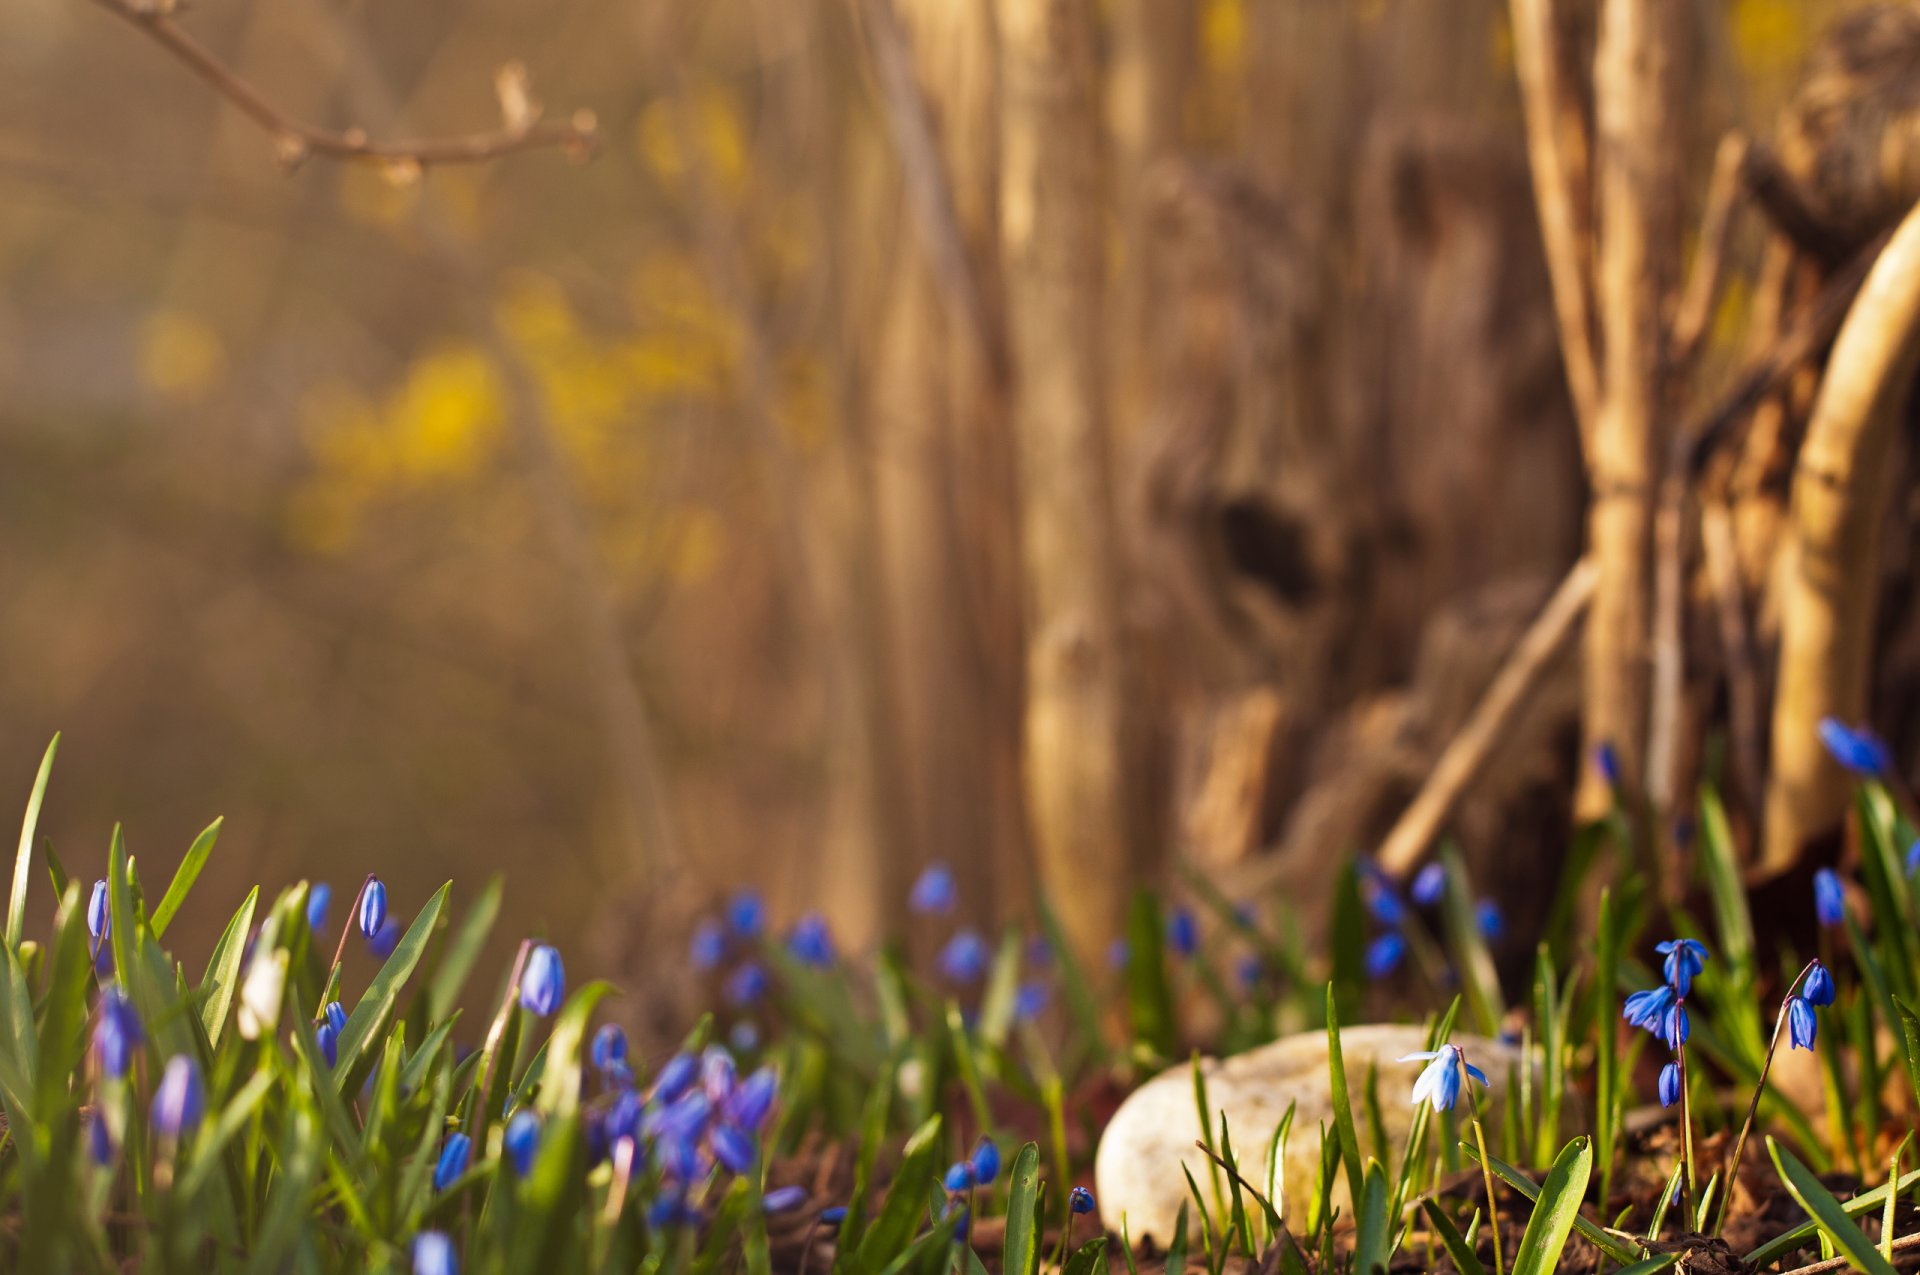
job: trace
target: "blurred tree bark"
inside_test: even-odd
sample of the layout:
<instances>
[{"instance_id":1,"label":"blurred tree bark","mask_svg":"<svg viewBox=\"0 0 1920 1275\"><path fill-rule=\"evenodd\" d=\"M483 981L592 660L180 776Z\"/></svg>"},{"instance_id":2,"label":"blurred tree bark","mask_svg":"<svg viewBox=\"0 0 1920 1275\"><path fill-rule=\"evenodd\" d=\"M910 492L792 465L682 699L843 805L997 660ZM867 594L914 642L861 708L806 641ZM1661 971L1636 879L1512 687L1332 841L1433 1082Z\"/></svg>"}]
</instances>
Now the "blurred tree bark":
<instances>
[{"instance_id":1,"label":"blurred tree bark","mask_svg":"<svg viewBox=\"0 0 1920 1275\"><path fill-rule=\"evenodd\" d=\"M1006 261L1027 612L1027 700L1023 743L1029 813L1041 877L1077 950L1091 956L1120 927L1137 823L1128 817L1129 738L1119 612L1120 574L1116 541L1102 359L1105 226L1101 198L1101 138L1095 64L1095 11L1091 0L998 0L1003 159L1000 226Z\"/></svg>"}]
</instances>

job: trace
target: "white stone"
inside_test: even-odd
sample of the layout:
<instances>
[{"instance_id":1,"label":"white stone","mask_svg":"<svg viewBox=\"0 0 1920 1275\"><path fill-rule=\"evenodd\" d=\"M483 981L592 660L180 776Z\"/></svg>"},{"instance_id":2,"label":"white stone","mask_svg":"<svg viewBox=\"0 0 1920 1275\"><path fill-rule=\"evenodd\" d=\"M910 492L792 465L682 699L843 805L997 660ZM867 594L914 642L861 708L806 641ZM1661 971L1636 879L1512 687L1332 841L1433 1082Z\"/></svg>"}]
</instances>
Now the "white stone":
<instances>
[{"instance_id":1,"label":"white stone","mask_svg":"<svg viewBox=\"0 0 1920 1275\"><path fill-rule=\"evenodd\" d=\"M1299 1219L1312 1192L1320 1155L1320 1127L1333 1125L1326 1033L1317 1031L1295 1034L1226 1060L1201 1060L1216 1132L1223 1112L1242 1175L1264 1193L1270 1140L1291 1102L1296 1111L1280 1176L1287 1218ZM1124 1222L1133 1241L1149 1237L1164 1250L1183 1202L1190 1198L1182 1163L1206 1192L1209 1160L1194 1144L1201 1136L1190 1063L1181 1063L1157 1076L1127 1097L1102 1135L1095 1166L1097 1198L1103 1222L1116 1235ZM1410 1092L1423 1063L1398 1063L1399 1057L1425 1049L1426 1031L1420 1026L1370 1025L1342 1029L1342 1051L1363 1157L1374 1144L1365 1100L1369 1070L1377 1068L1381 1117L1395 1157L1402 1153L1412 1117ZM1483 1112L1490 1138L1497 1127L1501 1098L1522 1056L1518 1048L1479 1037L1456 1034L1452 1039L1493 1083ZM1333 1198L1344 1214L1348 1208L1342 1171Z\"/></svg>"}]
</instances>

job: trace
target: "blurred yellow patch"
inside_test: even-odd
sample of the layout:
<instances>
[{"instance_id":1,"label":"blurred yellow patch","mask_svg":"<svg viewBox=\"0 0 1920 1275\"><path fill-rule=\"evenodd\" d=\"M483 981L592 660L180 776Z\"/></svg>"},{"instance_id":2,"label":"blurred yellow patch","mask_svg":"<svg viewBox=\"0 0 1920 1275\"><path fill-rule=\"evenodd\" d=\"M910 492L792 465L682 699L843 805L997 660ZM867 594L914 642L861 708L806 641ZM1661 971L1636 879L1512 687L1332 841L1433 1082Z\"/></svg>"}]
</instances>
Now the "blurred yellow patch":
<instances>
[{"instance_id":1,"label":"blurred yellow patch","mask_svg":"<svg viewBox=\"0 0 1920 1275\"><path fill-rule=\"evenodd\" d=\"M411 183L397 182L375 165L361 163L339 165L338 203L343 213L357 223L390 228L402 225L411 219L421 197L421 184L417 181Z\"/></svg>"},{"instance_id":2,"label":"blurred yellow patch","mask_svg":"<svg viewBox=\"0 0 1920 1275\"><path fill-rule=\"evenodd\" d=\"M667 98L652 102L642 111L636 126L635 143L638 156L666 184L675 185L687 175L689 159L685 143L691 141L701 147L710 177L721 192L735 196L744 191L748 169L748 149L740 110L732 94L716 85L705 85L694 92L690 118L685 124L691 136L683 136L679 104Z\"/></svg>"},{"instance_id":3,"label":"blurred yellow patch","mask_svg":"<svg viewBox=\"0 0 1920 1275\"><path fill-rule=\"evenodd\" d=\"M1734 0L1729 16L1732 40L1740 66L1750 76L1763 81L1784 79L1797 71L1807 50L1809 35L1807 13L1801 0Z\"/></svg>"},{"instance_id":4,"label":"blurred yellow patch","mask_svg":"<svg viewBox=\"0 0 1920 1275\"><path fill-rule=\"evenodd\" d=\"M1246 49L1246 16L1244 0L1206 0L1200 19L1200 37L1202 57L1206 65L1215 72L1232 72L1241 66Z\"/></svg>"},{"instance_id":5,"label":"blurred yellow patch","mask_svg":"<svg viewBox=\"0 0 1920 1275\"><path fill-rule=\"evenodd\" d=\"M138 363L140 379L146 387L169 398L184 401L198 400L225 378L226 369L224 345L216 331L203 320L182 311L162 310L146 318L138 337Z\"/></svg>"},{"instance_id":6,"label":"blurred yellow patch","mask_svg":"<svg viewBox=\"0 0 1920 1275\"><path fill-rule=\"evenodd\" d=\"M720 517L711 509L701 506L692 506L679 511L667 531L672 538L672 551L667 564L668 571L677 582L684 584L698 583L710 577L720 561L724 548L725 531Z\"/></svg>"}]
</instances>

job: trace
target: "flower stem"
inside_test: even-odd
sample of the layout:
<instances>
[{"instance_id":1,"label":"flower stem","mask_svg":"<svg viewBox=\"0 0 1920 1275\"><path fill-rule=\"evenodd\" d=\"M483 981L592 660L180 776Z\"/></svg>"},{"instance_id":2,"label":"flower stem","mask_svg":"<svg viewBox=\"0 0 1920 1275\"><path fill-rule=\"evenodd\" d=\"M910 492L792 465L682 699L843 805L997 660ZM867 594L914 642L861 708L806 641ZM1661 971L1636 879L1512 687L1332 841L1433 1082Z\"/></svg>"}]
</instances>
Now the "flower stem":
<instances>
[{"instance_id":1,"label":"flower stem","mask_svg":"<svg viewBox=\"0 0 1920 1275\"><path fill-rule=\"evenodd\" d=\"M357 926L361 903L367 889L378 878L370 872L362 882L343 921L340 937L320 1001L322 1008L331 997L343 960L349 933Z\"/></svg>"},{"instance_id":2,"label":"flower stem","mask_svg":"<svg viewBox=\"0 0 1920 1275\"><path fill-rule=\"evenodd\" d=\"M1481 1120L1469 1079L1463 1076L1463 1083L1467 1089L1471 1123L1476 1140L1487 1198L1487 1219L1492 1239L1495 1264L1495 1275L1504 1275L1500 1223L1494 1191L1494 1179Z\"/></svg>"},{"instance_id":3,"label":"flower stem","mask_svg":"<svg viewBox=\"0 0 1920 1275\"><path fill-rule=\"evenodd\" d=\"M1722 1179L1722 1188L1710 1235L1717 1237L1722 1229L1747 1140L1756 1117L1759 1104L1788 1014L1788 1007L1797 989L1818 962L1816 958L1805 966L1790 984L1783 997L1759 1076L1753 1091L1746 1114Z\"/></svg>"},{"instance_id":4,"label":"flower stem","mask_svg":"<svg viewBox=\"0 0 1920 1275\"><path fill-rule=\"evenodd\" d=\"M1685 1042L1674 1049L1679 1072L1683 1151L1684 1214L1682 1220L1683 1230L1690 1231L1696 1228L1695 1195L1698 1187L1691 1113L1691 1103L1687 1075Z\"/></svg>"}]
</instances>

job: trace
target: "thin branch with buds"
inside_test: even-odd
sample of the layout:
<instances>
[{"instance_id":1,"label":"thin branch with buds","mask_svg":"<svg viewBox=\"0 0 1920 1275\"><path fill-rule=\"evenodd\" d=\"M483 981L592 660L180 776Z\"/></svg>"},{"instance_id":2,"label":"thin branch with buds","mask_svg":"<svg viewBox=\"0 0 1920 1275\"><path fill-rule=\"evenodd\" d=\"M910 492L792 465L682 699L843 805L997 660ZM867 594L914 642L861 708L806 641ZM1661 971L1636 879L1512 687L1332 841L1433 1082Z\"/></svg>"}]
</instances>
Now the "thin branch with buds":
<instances>
[{"instance_id":1,"label":"thin branch with buds","mask_svg":"<svg viewBox=\"0 0 1920 1275\"><path fill-rule=\"evenodd\" d=\"M505 123L499 129L449 137L398 141L374 141L360 128L332 130L291 118L173 20L174 6L166 0L95 0L100 5L147 34L273 138L277 161L290 172L314 154L345 161L369 162L412 176L433 165L482 162L519 151L556 147L581 160L592 153L598 124L592 110L579 109L564 123L540 124L540 109L528 89L525 67L511 62L496 75L496 89Z\"/></svg>"}]
</instances>

